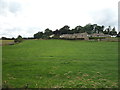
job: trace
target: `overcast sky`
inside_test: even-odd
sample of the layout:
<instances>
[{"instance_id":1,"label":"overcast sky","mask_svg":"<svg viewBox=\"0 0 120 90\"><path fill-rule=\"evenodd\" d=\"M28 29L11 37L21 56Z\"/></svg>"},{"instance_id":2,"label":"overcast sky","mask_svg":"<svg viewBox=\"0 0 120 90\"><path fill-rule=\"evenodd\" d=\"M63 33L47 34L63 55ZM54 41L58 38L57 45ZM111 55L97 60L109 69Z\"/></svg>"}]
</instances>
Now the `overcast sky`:
<instances>
[{"instance_id":1,"label":"overcast sky","mask_svg":"<svg viewBox=\"0 0 120 90\"><path fill-rule=\"evenodd\" d=\"M36 33L39 31L43 31L47 28L54 30L59 29L65 25L69 25L71 29L74 28L79 25L83 26L89 23L93 24L95 23L99 25L109 26L116 27L116 30L118 30L118 1L120 0L0 0L0 37L4 36L7 37L18 37L16 36L21 35L24 37L31 37Z\"/></svg>"}]
</instances>

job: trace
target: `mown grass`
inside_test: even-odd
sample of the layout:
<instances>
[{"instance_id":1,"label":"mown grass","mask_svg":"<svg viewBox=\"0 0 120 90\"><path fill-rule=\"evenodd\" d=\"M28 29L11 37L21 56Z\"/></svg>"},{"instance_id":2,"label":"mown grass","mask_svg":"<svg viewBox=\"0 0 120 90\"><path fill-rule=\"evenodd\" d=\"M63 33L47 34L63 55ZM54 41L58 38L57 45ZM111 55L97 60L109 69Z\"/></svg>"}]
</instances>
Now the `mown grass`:
<instances>
[{"instance_id":1,"label":"mown grass","mask_svg":"<svg viewBox=\"0 0 120 90\"><path fill-rule=\"evenodd\" d=\"M2 56L3 64L3 87L7 87L20 88L24 87L26 84L30 88L117 88L118 74L118 42L100 42L86 41L82 41L56 40L29 40L18 44L10 46L3 46L3 52L2 50L3 58Z\"/></svg>"}]
</instances>

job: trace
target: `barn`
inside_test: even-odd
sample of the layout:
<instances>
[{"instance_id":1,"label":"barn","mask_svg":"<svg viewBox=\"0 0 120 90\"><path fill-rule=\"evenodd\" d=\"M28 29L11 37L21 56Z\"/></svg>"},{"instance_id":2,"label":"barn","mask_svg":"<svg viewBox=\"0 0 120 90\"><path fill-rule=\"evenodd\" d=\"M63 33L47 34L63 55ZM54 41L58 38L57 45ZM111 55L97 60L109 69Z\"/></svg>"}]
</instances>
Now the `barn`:
<instances>
[{"instance_id":1,"label":"barn","mask_svg":"<svg viewBox=\"0 0 120 90\"><path fill-rule=\"evenodd\" d=\"M89 40L88 34L86 33L77 33L75 34L64 34L59 37L62 39L78 39L85 40Z\"/></svg>"}]
</instances>

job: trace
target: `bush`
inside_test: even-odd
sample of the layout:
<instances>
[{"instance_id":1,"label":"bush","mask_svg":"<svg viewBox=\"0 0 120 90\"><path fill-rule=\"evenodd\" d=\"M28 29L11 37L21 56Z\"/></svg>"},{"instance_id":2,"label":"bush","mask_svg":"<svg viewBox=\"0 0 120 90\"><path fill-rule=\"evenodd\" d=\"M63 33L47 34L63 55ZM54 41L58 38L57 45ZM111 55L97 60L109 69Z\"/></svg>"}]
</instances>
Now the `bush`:
<instances>
[{"instance_id":1,"label":"bush","mask_svg":"<svg viewBox=\"0 0 120 90\"><path fill-rule=\"evenodd\" d=\"M23 41L22 36L19 35L14 41L15 43L19 43Z\"/></svg>"}]
</instances>

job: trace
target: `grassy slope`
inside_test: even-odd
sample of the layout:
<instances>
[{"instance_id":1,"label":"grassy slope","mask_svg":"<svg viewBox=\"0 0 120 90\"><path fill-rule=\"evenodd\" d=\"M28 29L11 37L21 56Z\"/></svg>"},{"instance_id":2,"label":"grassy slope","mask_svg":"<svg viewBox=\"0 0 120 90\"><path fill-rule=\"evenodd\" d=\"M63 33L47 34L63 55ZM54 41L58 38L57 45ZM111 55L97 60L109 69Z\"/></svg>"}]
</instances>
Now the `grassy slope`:
<instances>
[{"instance_id":1,"label":"grassy slope","mask_svg":"<svg viewBox=\"0 0 120 90\"><path fill-rule=\"evenodd\" d=\"M118 87L116 86L117 78L117 67L118 69L117 63L118 59L117 54L118 56L118 51L117 42L95 42L75 41L54 40L31 40L29 41L25 41L22 43L16 45L10 46L3 46L3 83L6 84L10 85L12 87L21 87L28 83L30 88L31 87L48 87L46 88L53 87L90 87Z\"/></svg>"}]
</instances>

